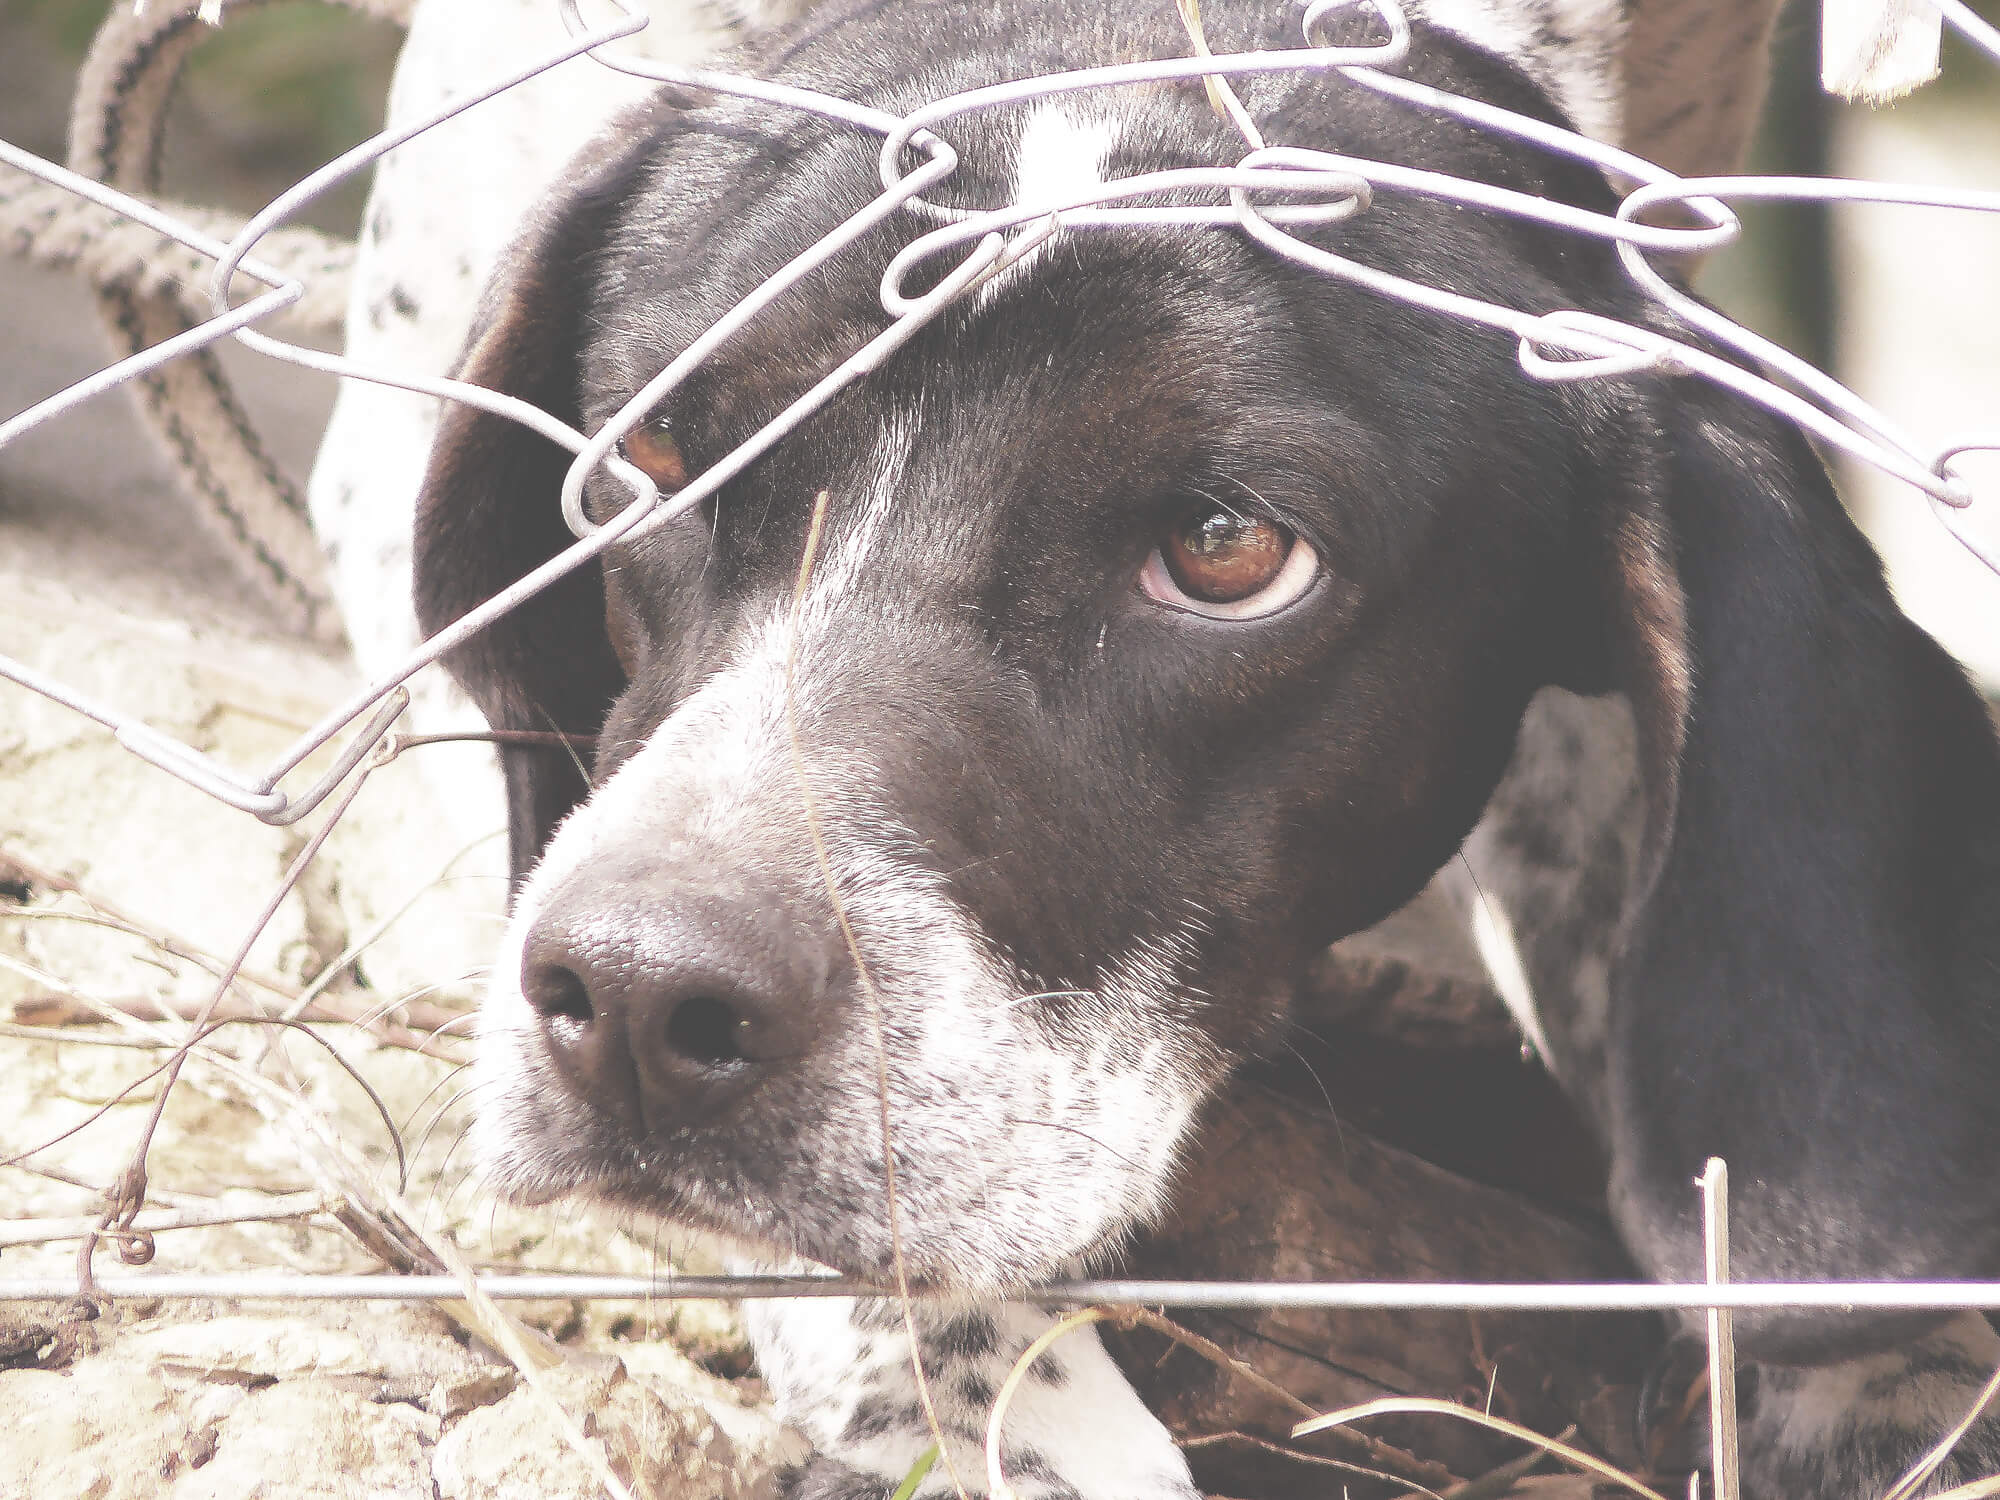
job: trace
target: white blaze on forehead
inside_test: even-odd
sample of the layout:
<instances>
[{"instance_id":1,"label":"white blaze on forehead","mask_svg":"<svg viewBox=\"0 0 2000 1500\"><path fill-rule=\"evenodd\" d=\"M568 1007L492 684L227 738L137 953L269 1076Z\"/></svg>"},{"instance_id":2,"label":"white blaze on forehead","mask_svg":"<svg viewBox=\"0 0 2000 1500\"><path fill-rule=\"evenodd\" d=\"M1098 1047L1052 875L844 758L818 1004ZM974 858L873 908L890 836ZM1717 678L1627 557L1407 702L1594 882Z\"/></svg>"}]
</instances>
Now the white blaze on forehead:
<instances>
[{"instance_id":1,"label":"white blaze on forehead","mask_svg":"<svg viewBox=\"0 0 2000 1500\"><path fill-rule=\"evenodd\" d=\"M1017 144L1011 205L1023 208L1058 208L1090 193L1105 182L1105 163L1117 139L1117 124L1112 118L1082 118L1060 103L1042 103L1028 115ZM977 303L984 305L1044 253L1049 242L1044 240L978 290ZM1014 231L1018 234L1036 233L1033 224Z\"/></svg>"},{"instance_id":2,"label":"white blaze on forehead","mask_svg":"<svg viewBox=\"0 0 2000 1500\"><path fill-rule=\"evenodd\" d=\"M1017 151L1013 204L1025 208L1056 206L1104 184L1104 164L1117 138L1114 122L1108 118L1078 119L1060 104L1046 103L1033 110L1022 130Z\"/></svg>"}]
</instances>

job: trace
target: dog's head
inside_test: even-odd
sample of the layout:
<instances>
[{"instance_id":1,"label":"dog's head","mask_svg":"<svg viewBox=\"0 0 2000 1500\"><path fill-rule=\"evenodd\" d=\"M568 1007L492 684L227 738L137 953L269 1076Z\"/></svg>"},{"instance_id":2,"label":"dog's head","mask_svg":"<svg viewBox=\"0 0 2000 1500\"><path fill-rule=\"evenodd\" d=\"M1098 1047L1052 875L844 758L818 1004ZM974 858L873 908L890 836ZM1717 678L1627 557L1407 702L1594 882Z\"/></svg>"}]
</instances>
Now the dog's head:
<instances>
[{"instance_id":1,"label":"dog's head","mask_svg":"<svg viewBox=\"0 0 2000 1500\"><path fill-rule=\"evenodd\" d=\"M1223 231L1062 234L937 321L700 508L645 534L506 618L458 655L454 668L495 725L598 736L590 776L561 751L507 751L519 896L485 1016L485 1154L503 1190L534 1200L577 1190L680 1217L866 1275L888 1267L883 1110L889 1115L906 1260L918 1279L991 1287L1041 1276L1106 1244L1156 1206L1186 1126L1230 1065L1273 1041L1304 960L1403 903L1458 846L1504 765L1525 701L1545 682L1633 693L1649 757L1655 875L1668 860L1690 713L1688 617L1675 566L1676 486L1771 487L1831 506L1803 445L1734 410L1651 383L1540 386L1520 376L1513 341L1325 279ZM575 172L494 287L463 373L593 430L745 293L874 194L874 140L818 119L661 103ZM781 66L814 85L902 110L947 89L1184 47L1170 15L1077 29L1054 6L953 10L949 37L908 2L798 40ZM882 326L876 283L906 228L895 224L805 283L675 391L627 451L668 485L726 453ZM426 625L442 625L569 542L554 497L569 456L517 425L462 408L447 415L423 501L418 580ZM1147 168L1233 160L1242 148L1194 84L1048 102L954 121L956 202L997 205ZM1646 317L1602 246L1408 196L1319 234L1353 258L1507 304ZM1590 174L1331 80L1275 77L1242 86L1270 139L1422 165L1608 210L1610 191ZM1411 68L1441 85L1545 117L1555 110L1527 74L1428 31ZM1218 49L1289 45L1284 7L1256 6L1209 16ZM607 482L588 496L602 520L623 493Z\"/></svg>"}]
</instances>

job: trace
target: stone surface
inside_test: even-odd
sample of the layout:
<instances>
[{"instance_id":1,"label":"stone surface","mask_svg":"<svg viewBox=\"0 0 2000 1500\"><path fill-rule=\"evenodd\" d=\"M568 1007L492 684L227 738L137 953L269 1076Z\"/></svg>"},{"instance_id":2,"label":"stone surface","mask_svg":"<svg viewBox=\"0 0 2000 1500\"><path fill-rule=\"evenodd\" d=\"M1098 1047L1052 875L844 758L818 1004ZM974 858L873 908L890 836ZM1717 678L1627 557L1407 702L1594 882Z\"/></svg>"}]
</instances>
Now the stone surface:
<instances>
[{"instance_id":1,"label":"stone surface","mask_svg":"<svg viewBox=\"0 0 2000 1500\"><path fill-rule=\"evenodd\" d=\"M192 1317L186 1304L176 1304L165 1314L136 1323L117 1337L117 1353L196 1380L253 1386L308 1377L355 1377L427 1393L435 1385L475 1385L511 1368L480 1359L458 1342L447 1319L434 1308L375 1303L346 1306L336 1303L314 1309L310 1318L270 1310Z\"/></svg>"},{"instance_id":2,"label":"stone surface","mask_svg":"<svg viewBox=\"0 0 2000 1500\"><path fill-rule=\"evenodd\" d=\"M649 1372L636 1378L613 1356L578 1353L578 1362L539 1372L536 1385L466 1349L436 1308L380 1305L218 1309L204 1317L185 1304L167 1304L149 1316L121 1320L115 1307L91 1326L83 1355L67 1368L0 1369L0 1410L12 1419L9 1440L0 1444L0 1498L119 1500L561 1500L602 1495L594 1460L578 1455L576 1438L642 1500L766 1500L778 1465L803 1457L802 1443L727 1383L652 1345L625 1344ZM571 1431L550 1406L552 1397L570 1417Z\"/></svg>"},{"instance_id":3,"label":"stone surface","mask_svg":"<svg viewBox=\"0 0 2000 1500\"><path fill-rule=\"evenodd\" d=\"M0 1445L0 1496L88 1497L92 1500L155 1500L163 1481L188 1464L187 1432L180 1403L164 1382L141 1369L104 1361L69 1372L22 1370L0 1374L0 1412L5 1412L12 1437Z\"/></svg>"},{"instance_id":4,"label":"stone surface","mask_svg":"<svg viewBox=\"0 0 2000 1500\"><path fill-rule=\"evenodd\" d=\"M343 1500L360 1495L373 1500L431 1500L422 1413L392 1404L377 1404L323 1379L306 1379L280 1382L242 1398L213 1428L213 1455L198 1468L180 1476L166 1492L167 1500Z\"/></svg>"},{"instance_id":5,"label":"stone surface","mask_svg":"<svg viewBox=\"0 0 2000 1500\"><path fill-rule=\"evenodd\" d=\"M506 1500L531 1494L545 1500L592 1500L603 1492L595 1472L600 1463L637 1494L657 1500L765 1500L774 1494L772 1460L803 1457L802 1449L768 1418L739 1407L732 1437L705 1403L682 1392L648 1386L620 1370L608 1376L555 1371L458 1423L437 1446L431 1471L441 1500ZM556 1415L555 1404L571 1419L567 1425Z\"/></svg>"}]
</instances>

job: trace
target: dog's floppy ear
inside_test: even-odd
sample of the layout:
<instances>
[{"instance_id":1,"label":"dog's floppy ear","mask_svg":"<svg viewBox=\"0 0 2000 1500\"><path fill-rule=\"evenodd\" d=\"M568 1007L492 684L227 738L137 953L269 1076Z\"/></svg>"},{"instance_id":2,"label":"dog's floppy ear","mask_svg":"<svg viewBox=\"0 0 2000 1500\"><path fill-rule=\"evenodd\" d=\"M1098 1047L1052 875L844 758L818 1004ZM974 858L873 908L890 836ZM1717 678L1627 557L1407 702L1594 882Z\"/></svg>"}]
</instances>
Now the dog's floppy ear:
<instances>
[{"instance_id":1,"label":"dog's floppy ear","mask_svg":"<svg viewBox=\"0 0 2000 1500\"><path fill-rule=\"evenodd\" d=\"M456 378L531 402L573 426L579 423L579 355L593 293L593 265L615 214L650 158L654 133L643 118L628 117L628 126L589 149L565 170L565 187L537 213L488 288ZM446 404L417 506L414 571L419 622L432 635L574 542L560 512L559 491L572 455L520 424L460 403ZM624 679L606 632L601 572L587 564L501 618L451 655L447 664L494 728L595 736ZM508 792L511 860L518 882L562 817L588 793L576 755L565 747L509 747L501 751Z\"/></svg>"},{"instance_id":2,"label":"dog's floppy ear","mask_svg":"<svg viewBox=\"0 0 2000 1500\"><path fill-rule=\"evenodd\" d=\"M1646 397L1628 480L1604 527L1616 671L1634 704L1648 801L1647 835L1614 980L1610 1031L1614 1204L1630 1242L1655 1274L1700 1280L1702 1261L1693 1179L1711 1154L1730 1161L1740 1276L1759 1279L1951 1274L1924 1261L1925 1246L1954 1245L1965 1269L1990 1256L1997 1237L1988 1156L1966 1146L1994 1140L1993 1067L2000 1062L2000 919L2000 755L1984 706L1957 665L1895 607L1876 556L1846 515L1815 452L1796 429L1705 383L1683 381ZM1782 1356L1786 1338L1812 1336L1803 1321L1766 1314L1752 1323L1760 1357Z\"/></svg>"}]
</instances>

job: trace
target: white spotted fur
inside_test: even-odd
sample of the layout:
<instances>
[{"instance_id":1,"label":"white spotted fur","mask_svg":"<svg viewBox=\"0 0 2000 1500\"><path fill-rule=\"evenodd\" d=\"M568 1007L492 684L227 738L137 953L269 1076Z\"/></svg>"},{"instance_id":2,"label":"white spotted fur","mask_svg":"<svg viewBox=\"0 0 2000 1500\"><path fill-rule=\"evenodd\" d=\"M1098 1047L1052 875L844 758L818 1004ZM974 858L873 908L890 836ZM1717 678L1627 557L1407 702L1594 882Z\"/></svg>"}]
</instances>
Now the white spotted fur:
<instances>
[{"instance_id":1,"label":"white spotted fur","mask_svg":"<svg viewBox=\"0 0 2000 1500\"><path fill-rule=\"evenodd\" d=\"M1626 28L1626 6L1623 0L1403 0L1407 12L1515 64L1550 91L1580 132L1596 140L1617 144L1623 137L1620 61ZM1543 39L1551 34L1567 40L1552 47Z\"/></svg>"},{"instance_id":2,"label":"white spotted fur","mask_svg":"<svg viewBox=\"0 0 2000 1500\"><path fill-rule=\"evenodd\" d=\"M450 372L468 335L483 288L533 205L547 194L564 165L616 112L645 97L653 86L580 57L491 99L399 146L377 166L351 284L344 353L362 367L398 377L439 378ZM370 679L386 675L409 656L420 640L412 601L411 550L416 502L439 412L435 399L371 382L344 381L307 487L312 522L328 551L331 583L357 662ZM425 0L416 7L392 85L386 124L395 128L432 113L479 84L499 81L554 51L566 37L558 8L546 0ZM653 18L647 29L612 50L677 63L699 63L735 38L738 20L761 26L801 8L801 0L636 0ZM468 838L501 826L503 800L494 756L478 746L430 752L436 794ZM412 720L428 732L485 728L477 711L438 668L414 680Z\"/></svg>"}]
</instances>

